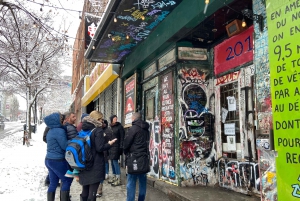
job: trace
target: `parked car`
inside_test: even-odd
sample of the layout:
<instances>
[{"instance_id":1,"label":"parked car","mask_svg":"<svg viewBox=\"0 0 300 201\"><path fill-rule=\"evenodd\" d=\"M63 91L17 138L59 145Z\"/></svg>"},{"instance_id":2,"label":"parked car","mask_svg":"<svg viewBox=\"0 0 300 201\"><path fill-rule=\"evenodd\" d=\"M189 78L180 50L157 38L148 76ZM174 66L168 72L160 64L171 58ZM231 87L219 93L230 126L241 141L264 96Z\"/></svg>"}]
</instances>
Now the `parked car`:
<instances>
[{"instance_id":1,"label":"parked car","mask_svg":"<svg viewBox=\"0 0 300 201\"><path fill-rule=\"evenodd\" d=\"M5 126L5 122L4 124L5 119L3 115L2 117L0 114L0 130L4 130Z\"/></svg>"}]
</instances>

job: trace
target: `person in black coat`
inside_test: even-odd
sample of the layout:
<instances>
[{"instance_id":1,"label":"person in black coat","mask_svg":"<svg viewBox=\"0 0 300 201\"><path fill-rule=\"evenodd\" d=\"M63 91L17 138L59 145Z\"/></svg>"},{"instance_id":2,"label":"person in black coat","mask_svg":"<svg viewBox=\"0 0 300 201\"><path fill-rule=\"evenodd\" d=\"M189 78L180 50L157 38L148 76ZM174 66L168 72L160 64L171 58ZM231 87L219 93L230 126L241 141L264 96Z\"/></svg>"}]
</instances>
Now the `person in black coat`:
<instances>
[{"instance_id":1,"label":"person in black coat","mask_svg":"<svg viewBox=\"0 0 300 201\"><path fill-rule=\"evenodd\" d=\"M105 180L105 166L104 151L110 149L113 144L115 143L116 139L108 141L107 144L102 127L102 120L103 114L98 111L92 111L89 116L88 116L83 119L82 130L84 131L93 130L91 137L91 149L94 161L93 167L89 170L84 170L79 173L79 182L82 186L82 192L80 196L82 201L96 201L96 195L98 187L101 181Z\"/></svg>"},{"instance_id":2,"label":"person in black coat","mask_svg":"<svg viewBox=\"0 0 300 201\"><path fill-rule=\"evenodd\" d=\"M122 127L121 123L117 122L117 117L116 115L112 115L110 118L111 122L110 126L107 129L110 136L110 140L115 139L116 137L117 140L108 152L108 156L111 161L111 163L113 174L112 178L108 181L109 184L110 182L112 186L117 186L121 185L120 175L121 175L119 162L117 161L120 159L120 155L122 155L123 151L124 130L123 125Z\"/></svg>"},{"instance_id":3,"label":"person in black coat","mask_svg":"<svg viewBox=\"0 0 300 201\"><path fill-rule=\"evenodd\" d=\"M148 142L149 138L149 124L141 119L141 114L137 112L132 114L132 125L126 134L124 141L124 153L126 156L126 167L129 166L127 158L130 154L134 155L139 154L145 154L145 155L149 153L148 146L149 146ZM150 170L148 169L143 171L138 174L131 174L128 170L127 179L127 201L131 201L135 200L136 180L139 179L139 190L138 201L144 201L146 196L147 177L146 174Z\"/></svg>"}]
</instances>

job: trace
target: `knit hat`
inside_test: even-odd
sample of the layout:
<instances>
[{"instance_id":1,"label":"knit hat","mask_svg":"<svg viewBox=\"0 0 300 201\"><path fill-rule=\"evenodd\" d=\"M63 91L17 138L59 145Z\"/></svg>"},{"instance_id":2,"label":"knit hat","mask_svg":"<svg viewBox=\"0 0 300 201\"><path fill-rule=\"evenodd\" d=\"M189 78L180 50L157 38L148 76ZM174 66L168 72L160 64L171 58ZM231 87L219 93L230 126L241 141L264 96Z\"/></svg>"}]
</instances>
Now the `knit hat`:
<instances>
[{"instance_id":1,"label":"knit hat","mask_svg":"<svg viewBox=\"0 0 300 201\"><path fill-rule=\"evenodd\" d=\"M95 110L91 112L89 116L94 119L96 120L101 119L103 118L103 114L100 112Z\"/></svg>"},{"instance_id":2,"label":"knit hat","mask_svg":"<svg viewBox=\"0 0 300 201\"><path fill-rule=\"evenodd\" d=\"M112 122L114 117L118 117L116 115L112 115L110 118L111 123Z\"/></svg>"},{"instance_id":3,"label":"knit hat","mask_svg":"<svg viewBox=\"0 0 300 201\"><path fill-rule=\"evenodd\" d=\"M81 117L81 121L82 121L84 117L88 116L88 114L84 113L82 113Z\"/></svg>"}]
</instances>

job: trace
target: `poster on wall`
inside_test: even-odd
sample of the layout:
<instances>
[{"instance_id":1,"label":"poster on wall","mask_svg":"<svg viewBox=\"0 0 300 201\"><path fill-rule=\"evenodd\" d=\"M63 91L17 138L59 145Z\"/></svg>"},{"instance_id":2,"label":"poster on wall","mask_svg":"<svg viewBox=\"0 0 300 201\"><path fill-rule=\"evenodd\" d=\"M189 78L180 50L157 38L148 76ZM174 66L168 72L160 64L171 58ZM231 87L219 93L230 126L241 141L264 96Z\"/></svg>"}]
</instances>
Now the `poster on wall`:
<instances>
[{"instance_id":1,"label":"poster on wall","mask_svg":"<svg viewBox=\"0 0 300 201\"><path fill-rule=\"evenodd\" d=\"M272 101L273 123L275 149L279 155L276 158L276 169L278 200L291 201L300 200L300 176L299 172L300 154L300 146L298 142L300 141L300 83L300 63L299 58L300 50L299 39L300 35L299 18L300 7L298 1L267 0L266 5L268 30L270 71L270 77Z\"/></svg>"},{"instance_id":2,"label":"poster on wall","mask_svg":"<svg viewBox=\"0 0 300 201\"><path fill-rule=\"evenodd\" d=\"M124 127L130 127L132 122L131 118L133 113L135 112L136 91L136 74L135 74L132 76L124 81L124 101L125 99L124 106L124 118L125 122Z\"/></svg>"},{"instance_id":3,"label":"poster on wall","mask_svg":"<svg viewBox=\"0 0 300 201\"><path fill-rule=\"evenodd\" d=\"M228 110L222 107L221 111L222 109L221 115L221 119L222 123L225 123L227 117L228 111Z\"/></svg>"},{"instance_id":4,"label":"poster on wall","mask_svg":"<svg viewBox=\"0 0 300 201\"><path fill-rule=\"evenodd\" d=\"M228 105L228 111L236 111L236 101L235 97L231 96L229 96L227 97Z\"/></svg>"},{"instance_id":5,"label":"poster on wall","mask_svg":"<svg viewBox=\"0 0 300 201\"><path fill-rule=\"evenodd\" d=\"M227 123L229 124L224 124L224 131L225 135L235 135L235 123Z\"/></svg>"},{"instance_id":6,"label":"poster on wall","mask_svg":"<svg viewBox=\"0 0 300 201\"><path fill-rule=\"evenodd\" d=\"M227 150L230 151L236 151L236 145L235 136L227 136Z\"/></svg>"},{"instance_id":7,"label":"poster on wall","mask_svg":"<svg viewBox=\"0 0 300 201\"><path fill-rule=\"evenodd\" d=\"M162 169L161 171L162 175L162 179L171 181L175 182L175 165L174 132L174 108L173 85L173 77L172 72L166 74L161 77L161 115L162 137L162 147L161 151L162 157Z\"/></svg>"}]
</instances>

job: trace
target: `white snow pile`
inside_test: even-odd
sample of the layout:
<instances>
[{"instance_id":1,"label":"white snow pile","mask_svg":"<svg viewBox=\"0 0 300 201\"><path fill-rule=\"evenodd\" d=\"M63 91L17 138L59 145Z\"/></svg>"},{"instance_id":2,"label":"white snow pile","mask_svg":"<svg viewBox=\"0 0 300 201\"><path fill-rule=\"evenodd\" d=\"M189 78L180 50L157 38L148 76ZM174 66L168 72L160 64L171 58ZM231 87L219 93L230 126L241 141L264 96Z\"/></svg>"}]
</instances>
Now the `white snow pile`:
<instances>
[{"instance_id":1,"label":"white snow pile","mask_svg":"<svg viewBox=\"0 0 300 201\"><path fill-rule=\"evenodd\" d=\"M8 136L0 140L0 200L33 201L42 201L46 200L47 187L44 186L44 179L48 172L45 166L44 162L46 151L46 143L43 142L42 139L43 132L45 128L45 124L43 124L38 126L36 134L33 133L31 143L32 146L28 147L22 144L22 140L23 132L18 132L14 134Z\"/></svg>"}]
</instances>

